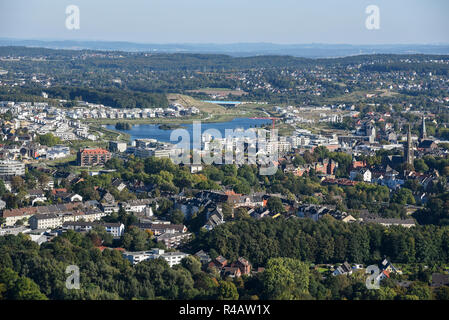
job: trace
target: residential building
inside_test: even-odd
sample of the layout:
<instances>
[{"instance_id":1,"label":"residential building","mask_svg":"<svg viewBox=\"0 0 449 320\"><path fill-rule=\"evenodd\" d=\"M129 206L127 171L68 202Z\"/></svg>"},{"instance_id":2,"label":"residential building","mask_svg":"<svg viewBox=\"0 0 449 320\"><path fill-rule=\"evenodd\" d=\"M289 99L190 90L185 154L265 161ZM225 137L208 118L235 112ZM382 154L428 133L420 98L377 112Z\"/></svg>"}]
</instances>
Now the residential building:
<instances>
[{"instance_id":1,"label":"residential building","mask_svg":"<svg viewBox=\"0 0 449 320\"><path fill-rule=\"evenodd\" d=\"M77 164L80 166L98 166L103 165L108 161L111 159L111 153L108 151L104 149L100 148L86 148L80 150L77 155Z\"/></svg>"},{"instance_id":2,"label":"residential building","mask_svg":"<svg viewBox=\"0 0 449 320\"><path fill-rule=\"evenodd\" d=\"M172 267L180 263L182 259L188 256L188 254L181 252L169 252L165 253L165 250L161 249L152 249L148 251L130 252L124 252L123 257L128 260L134 265L147 260L162 258L166 260L169 266Z\"/></svg>"},{"instance_id":3,"label":"residential building","mask_svg":"<svg viewBox=\"0 0 449 320\"><path fill-rule=\"evenodd\" d=\"M140 213L144 212L145 208L150 207L153 203L154 201L150 199L138 199L134 200L131 200L125 203L121 203L122 206L125 210L128 213L132 212L133 213Z\"/></svg>"},{"instance_id":4,"label":"residential building","mask_svg":"<svg viewBox=\"0 0 449 320\"><path fill-rule=\"evenodd\" d=\"M172 224L170 222L166 223L140 223L138 226L139 228L144 230L147 229L152 231L155 236L157 236L161 235L165 233L184 233L188 230L187 229L184 225L180 224Z\"/></svg>"},{"instance_id":5,"label":"residential building","mask_svg":"<svg viewBox=\"0 0 449 320\"><path fill-rule=\"evenodd\" d=\"M118 152L122 153L126 151L127 147L127 143L126 142L110 141L109 144L109 150L112 152Z\"/></svg>"},{"instance_id":6,"label":"residential building","mask_svg":"<svg viewBox=\"0 0 449 320\"><path fill-rule=\"evenodd\" d=\"M167 248L175 248L181 245L182 243L190 238L192 234L191 233L173 232L167 232L157 236L156 237L156 241L159 242L163 242Z\"/></svg>"},{"instance_id":7,"label":"residential building","mask_svg":"<svg viewBox=\"0 0 449 320\"><path fill-rule=\"evenodd\" d=\"M2 160L4 161L0 161L0 176L21 176L25 174L25 165L23 162L10 160Z\"/></svg>"},{"instance_id":8,"label":"residential building","mask_svg":"<svg viewBox=\"0 0 449 320\"><path fill-rule=\"evenodd\" d=\"M356 180L359 175L360 175L362 181L367 182L371 182L372 178L372 173L369 169L365 168L361 168L363 169L356 170L352 170L350 173L350 179L352 180Z\"/></svg>"},{"instance_id":9,"label":"residential building","mask_svg":"<svg viewBox=\"0 0 449 320\"><path fill-rule=\"evenodd\" d=\"M98 222L73 221L68 221L63 223L62 228L68 230L72 230L80 232L84 232L88 231L92 229L96 226L104 227L107 232L111 234L115 237L121 237L124 232L124 225L120 223Z\"/></svg>"},{"instance_id":10,"label":"residential building","mask_svg":"<svg viewBox=\"0 0 449 320\"><path fill-rule=\"evenodd\" d=\"M340 275L349 275L353 273L352 268L349 264L348 262L344 262L341 266L337 267L332 274L335 276Z\"/></svg>"}]
</instances>

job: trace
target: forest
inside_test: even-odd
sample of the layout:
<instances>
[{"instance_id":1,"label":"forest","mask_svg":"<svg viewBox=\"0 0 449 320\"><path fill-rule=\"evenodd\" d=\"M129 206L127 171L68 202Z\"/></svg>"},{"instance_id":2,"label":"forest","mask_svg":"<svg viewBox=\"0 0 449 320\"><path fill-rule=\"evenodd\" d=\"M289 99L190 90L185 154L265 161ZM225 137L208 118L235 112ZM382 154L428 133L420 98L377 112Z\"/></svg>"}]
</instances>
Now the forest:
<instances>
[{"instance_id":1,"label":"forest","mask_svg":"<svg viewBox=\"0 0 449 320\"><path fill-rule=\"evenodd\" d=\"M252 275L238 278L222 278L215 270L203 265L193 256L185 257L179 265L170 268L164 259L148 260L133 266L123 258L120 251L113 249L99 250L97 241L102 238L101 232L92 230L85 234L69 231L40 246L21 233L17 236L8 235L0 238L0 299L28 300L115 299L196 299L243 300L276 299L338 300L342 299L367 300L410 300L449 299L449 287L431 288L429 284L432 272L441 271L443 262L447 262L449 232L447 228L426 227L410 230L372 226L362 227L324 219L318 223L308 220L274 220L270 218L257 221L242 221L227 224L199 237L196 243L204 247L210 246L212 259L220 252L230 259L242 255L254 260L254 266L263 265L265 269ZM408 278L414 282L407 288L399 286L398 282L407 278L396 274L383 281L379 290L368 290L365 285L366 275L362 272L356 272L350 276L333 276L328 272L323 273L314 267L313 261L325 261L348 258L360 261L378 263L384 253L394 261L407 261ZM80 271L80 289L66 289L66 267L77 265ZM421 263L429 260L433 261L430 268Z\"/></svg>"}]
</instances>

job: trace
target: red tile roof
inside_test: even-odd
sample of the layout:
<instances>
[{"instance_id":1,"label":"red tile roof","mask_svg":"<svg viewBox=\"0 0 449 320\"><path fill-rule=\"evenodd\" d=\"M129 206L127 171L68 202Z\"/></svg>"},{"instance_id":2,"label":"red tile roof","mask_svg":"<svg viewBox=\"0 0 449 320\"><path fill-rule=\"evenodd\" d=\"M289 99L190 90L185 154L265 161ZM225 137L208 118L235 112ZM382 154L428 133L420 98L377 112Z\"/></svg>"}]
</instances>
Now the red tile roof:
<instances>
[{"instance_id":1,"label":"red tile roof","mask_svg":"<svg viewBox=\"0 0 449 320\"><path fill-rule=\"evenodd\" d=\"M65 188L61 188L57 189L53 189L51 193L54 195L56 195L58 193L66 193L67 191L67 189Z\"/></svg>"},{"instance_id":2,"label":"red tile roof","mask_svg":"<svg viewBox=\"0 0 449 320\"><path fill-rule=\"evenodd\" d=\"M101 154L109 154L109 151L106 150L101 148L96 148L94 149L90 148L86 148L81 151L81 153L86 154L90 154L94 155Z\"/></svg>"}]
</instances>

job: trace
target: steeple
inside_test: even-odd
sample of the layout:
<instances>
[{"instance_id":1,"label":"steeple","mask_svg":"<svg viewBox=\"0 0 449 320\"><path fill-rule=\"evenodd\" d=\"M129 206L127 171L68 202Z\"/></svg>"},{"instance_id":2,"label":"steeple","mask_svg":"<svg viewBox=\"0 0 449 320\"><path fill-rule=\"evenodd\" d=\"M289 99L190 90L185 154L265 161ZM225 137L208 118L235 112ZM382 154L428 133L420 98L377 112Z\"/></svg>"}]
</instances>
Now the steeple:
<instances>
[{"instance_id":1,"label":"steeple","mask_svg":"<svg viewBox=\"0 0 449 320\"><path fill-rule=\"evenodd\" d=\"M413 165L413 155L414 157L412 145L411 130L410 124L408 125L407 144L405 151L404 149L405 163L408 164Z\"/></svg>"},{"instance_id":2,"label":"steeple","mask_svg":"<svg viewBox=\"0 0 449 320\"><path fill-rule=\"evenodd\" d=\"M421 140L425 140L427 137L426 128L425 121L425 117L423 113L422 119L422 123L421 136L420 138Z\"/></svg>"}]
</instances>

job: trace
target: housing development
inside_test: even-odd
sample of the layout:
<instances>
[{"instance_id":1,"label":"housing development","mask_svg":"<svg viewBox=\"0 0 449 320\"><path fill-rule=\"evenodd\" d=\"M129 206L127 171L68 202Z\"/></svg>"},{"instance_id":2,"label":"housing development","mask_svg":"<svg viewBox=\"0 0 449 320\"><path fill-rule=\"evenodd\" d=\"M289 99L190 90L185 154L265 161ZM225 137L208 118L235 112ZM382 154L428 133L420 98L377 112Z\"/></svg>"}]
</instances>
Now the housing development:
<instances>
[{"instance_id":1,"label":"housing development","mask_svg":"<svg viewBox=\"0 0 449 320\"><path fill-rule=\"evenodd\" d=\"M449 55L372 55L323 59L280 57L241 58L205 55L78 51L0 46L0 155L0 248L0 296L7 299L297 299L314 300L345 299L447 299L449 295L449 183ZM62 280L69 265L77 266L81 275L80 290L70 290ZM367 268L378 268L372 277L373 287L366 285ZM18 281L27 282L31 289L22 293ZM73 78L76 69L85 73L83 80ZM107 80L96 76L100 63ZM183 133L188 135L186 146L178 142ZM196 126L202 126L195 142Z\"/></svg>"},{"instance_id":2,"label":"housing development","mask_svg":"<svg viewBox=\"0 0 449 320\"><path fill-rule=\"evenodd\" d=\"M323 313L364 316L374 310L391 318L405 318L416 309L434 310L435 302L449 301L449 31L449 1L356 1L352 0L288 1L199 1L14 0L0 2L0 303L2 312L35 319L36 315L87 317L100 312L100 318L116 318L121 310L132 316L169 319L284 319L305 317L307 306L315 317L324 318Z\"/></svg>"}]
</instances>

